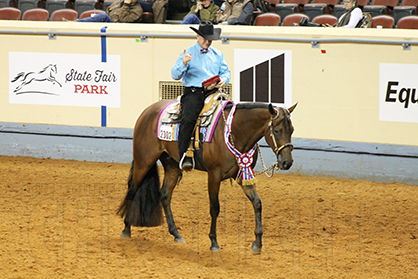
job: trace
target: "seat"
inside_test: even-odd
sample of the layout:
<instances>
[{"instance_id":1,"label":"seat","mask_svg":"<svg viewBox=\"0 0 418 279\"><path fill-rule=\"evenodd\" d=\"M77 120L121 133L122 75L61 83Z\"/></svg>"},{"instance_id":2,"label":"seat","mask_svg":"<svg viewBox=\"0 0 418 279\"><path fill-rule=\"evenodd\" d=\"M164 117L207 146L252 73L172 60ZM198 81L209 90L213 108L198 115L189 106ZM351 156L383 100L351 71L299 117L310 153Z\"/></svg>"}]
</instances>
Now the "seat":
<instances>
[{"instance_id":1,"label":"seat","mask_svg":"<svg viewBox=\"0 0 418 279\"><path fill-rule=\"evenodd\" d=\"M281 3L281 0L258 0L259 2L259 6L261 7L261 11L264 13L275 12L275 7L276 5Z\"/></svg>"},{"instance_id":2,"label":"seat","mask_svg":"<svg viewBox=\"0 0 418 279\"><path fill-rule=\"evenodd\" d=\"M394 18L388 15L378 15L380 16L373 17L372 26L372 28L377 28L377 26L382 26L382 28L393 28L395 23L395 22Z\"/></svg>"},{"instance_id":3,"label":"seat","mask_svg":"<svg viewBox=\"0 0 418 279\"><path fill-rule=\"evenodd\" d=\"M58 10L71 8L69 6L69 1L67 0L46 0L46 2L45 9L48 10L49 13L52 17L53 12L57 11Z\"/></svg>"},{"instance_id":4,"label":"seat","mask_svg":"<svg viewBox=\"0 0 418 279\"><path fill-rule=\"evenodd\" d=\"M18 9L21 11L22 15L24 14L27 10L40 8L40 1L38 0L19 0L18 3Z\"/></svg>"},{"instance_id":5,"label":"seat","mask_svg":"<svg viewBox=\"0 0 418 279\"><path fill-rule=\"evenodd\" d=\"M412 15L417 15L418 13L418 8L417 10L418 4L418 0L403 0L401 6L398 6L394 7L393 12L393 16L395 20L395 25L396 25L399 19L405 16Z\"/></svg>"},{"instance_id":6,"label":"seat","mask_svg":"<svg viewBox=\"0 0 418 279\"><path fill-rule=\"evenodd\" d=\"M50 21L75 21L78 17L78 15L76 11L71 9L61 9L53 12L50 17Z\"/></svg>"},{"instance_id":7,"label":"seat","mask_svg":"<svg viewBox=\"0 0 418 279\"><path fill-rule=\"evenodd\" d=\"M20 20L21 15L21 11L20 10L13 7L3 7L5 8L0 8L0 20Z\"/></svg>"},{"instance_id":8,"label":"seat","mask_svg":"<svg viewBox=\"0 0 418 279\"><path fill-rule=\"evenodd\" d=\"M332 26L336 25L338 21L338 19L333 15L328 14L325 14L317 16L312 20L313 23L322 24L328 24Z\"/></svg>"},{"instance_id":9,"label":"seat","mask_svg":"<svg viewBox=\"0 0 418 279\"><path fill-rule=\"evenodd\" d=\"M105 0L103 3L103 10L106 11L107 9L115 0Z\"/></svg>"},{"instance_id":10,"label":"seat","mask_svg":"<svg viewBox=\"0 0 418 279\"><path fill-rule=\"evenodd\" d=\"M418 29L418 16L414 15L409 15L411 16L402 17L404 18L399 19L398 23L396 26L397 29Z\"/></svg>"},{"instance_id":11,"label":"seat","mask_svg":"<svg viewBox=\"0 0 418 279\"><path fill-rule=\"evenodd\" d=\"M333 13L337 18L338 19L347 11L342 3L344 1L342 0L341 0L340 4L334 6L334 13ZM368 5L369 1L370 0L358 0L358 2L357 4L360 9L363 9L364 6Z\"/></svg>"},{"instance_id":12,"label":"seat","mask_svg":"<svg viewBox=\"0 0 418 279\"><path fill-rule=\"evenodd\" d=\"M188 14L192 5L191 1L187 0L169 0L168 2L167 15L167 19L170 20L175 20L182 21L185 15Z\"/></svg>"},{"instance_id":13,"label":"seat","mask_svg":"<svg viewBox=\"0 0 418 279\"><path fill-rule=\"evenodd\" d=\"M308 4L309 0L284 0L284 2L279 4L275 4L275 13L277 13L280 17L284 19L287 15L295 13L304 13L304 5Z\"/></svg>"},{"instance_id":14,"label":"seat","mask_svg":"<svg viewBox=\"0 0 418 279\"><path fill-rule=\"evenodd\" d=\"M154 21L154 14L150 12L143 12L142 17L141 23L153 23Z\"/></svg>"},{"instance_id":15,"label":"seat","mask_svg":"<svg viewBox=\"0 0 418 279\"><path fill-rule=\"evenodd\" d=\"M49 14L47 10L45 9L39 8L35 8L37 9L31 9L24 12L22 16L22 20L39 21L46 21L48 20Z\"/></svg>"},{"instance_id":16,"label":"seat","mask_svg":"<svg viewBox=\"0 0 418 279\"><path fill-rule=\"evenodd\" d=\"M80 17L83 12L91 10L97 9L97 1L95 0L76 0L75 3L74 9L76 10L79 16Z\"/></svg>"},{"instance_id":17,"label":"seat","mask_svg":"<svg viewBox=\"0 0 418 279\"><path fill-rule=\"evenodd\" d=\"M103 13L105 11L101 10L94 9L92 10L88 10L83 12L79 17L79 19L88 18L86 17L91 17L97 14Z\"/></svg>"},{"instance_id":18,"label":"seat","mask_svg":"<svg viewBox=\"0 0 418 279\"><path fill-rule=\"evenodd\" d=\"M398 0L373 0L373 2L369 5L364 6L363 8L363 12L368 12L374 17L378 15L384 14L391 15L393 14L393 8L398 5Z\"/></svg>"},{"instance_id":19,"label":"seat","mask_svg":"<svg viewBox=\"0 0 418 279\"><path fill-rule=\"evenodd\" d=\"M253 3L253 15L251 20L251 24L254 24L255 18L259 15L263 13L263 11L262 10L258 8L258 0L254 0Z\"/></svg>"},{"instance_id":20,"label":"seat","mask_svg":"<svg viewBox=\"0 0 418 279\"><path fill-rule=\"evenodd\" d=\"M0 8L9 7L13 7L13 4L11 0L0 0Z\"/></svg>"},{"instance_id":21,"label":"seat","mask_svg":"<svg viewBox=\"0 0 418 279\"><path fill-rule=\"evenodd\" d=\"M281 20L280 16L278 14L272 13L263 13L256 17L254 24L256 26L280 26Z\"/></svg>"},{"instance_id":22,"label":"seat","mask_svg":"<svg viewBox=\"0 0 418 279\"><path fill-rule=\"evenodd\" d=\"M334 10L334 6L338 4L338 0L313 0L313 2L308 4L304 5L304 14L305 14L311 19L312 19L319 15L324 14L333 14Z\"/></svg>"},{"instance_id":23,"label":"seat","mask_svg":"<svg viewBox=\"0 0 418 279\"><path fill-rule=\"evenodd\" d=\"M307 18L309 21L309 17L304 14L298 13L293 13L295 14L291 14L285 17L283 20L282 26L300 26L299 24L302 18Z\"/></svg>"}]
</instances>

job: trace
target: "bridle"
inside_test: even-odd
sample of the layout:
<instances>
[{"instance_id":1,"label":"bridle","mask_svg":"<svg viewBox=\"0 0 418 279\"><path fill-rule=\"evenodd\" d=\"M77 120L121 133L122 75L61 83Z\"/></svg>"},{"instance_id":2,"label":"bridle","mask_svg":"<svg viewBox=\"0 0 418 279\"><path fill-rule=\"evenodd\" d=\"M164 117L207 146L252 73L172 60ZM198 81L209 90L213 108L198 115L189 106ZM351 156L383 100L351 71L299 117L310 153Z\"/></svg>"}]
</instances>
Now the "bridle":
<instances>
[{"instance_id":1,"label":"bridle","mask_svg":"<svg viewBox=\"0 0 418 279\"><path fill-rule=\"evenodd\" d=\"M287 143L279 147L278 146L275 138L273 129L274 129L273 125L273 121L277 119L280 114L279 110L276 108L273 109L277 112L274 116L272 116L270 121L268 125L270 129L270 136L272 139L274 145L273 152L277 155L275 156L279 156L280 152L284 149L287 148L291 148L291 152L293 149L293 144L291 143ZM275 126L279 125L281 121L280 122L275 125ZM286 113L285 116L286 118Z\"/></svg>"}]
</instances>

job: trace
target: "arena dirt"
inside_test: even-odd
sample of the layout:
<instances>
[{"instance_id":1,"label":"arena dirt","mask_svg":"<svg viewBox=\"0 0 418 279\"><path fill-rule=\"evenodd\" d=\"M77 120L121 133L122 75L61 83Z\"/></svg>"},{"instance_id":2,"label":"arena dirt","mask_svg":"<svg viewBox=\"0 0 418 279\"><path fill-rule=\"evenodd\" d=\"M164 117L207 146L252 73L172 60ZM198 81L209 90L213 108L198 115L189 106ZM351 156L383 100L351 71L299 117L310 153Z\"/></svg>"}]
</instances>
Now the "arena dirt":
<instances>
[{"instance_id":1,"label":"arena dirt","mask_svg":"<svg viewBox=\"0 0 418 279\"><path fill-rule=\"evenodd\" d=\"M173 197L173 212L180 232L186 240L185 244L175 243L166 226L151 228L133 228L131 239L121 239L120 234L123 228L123 220L115 213L124 195L130 165L124 164L84 162L0 156L1 217L0 272L2 278L418 278L418 187L396 183L378 183L365 181L277 174L272 179L259 175L257 189L263 203L264 241L262 255L253 255L249 247L254 239L254 217L252 207L237 184L226 181L222 183L220 196L221 211L218 223L218 240L222 250L217 253L211 253L208 235L210 220L206 181L206 173L195 171L185 174Z\"/></svg>"}]
</instances>

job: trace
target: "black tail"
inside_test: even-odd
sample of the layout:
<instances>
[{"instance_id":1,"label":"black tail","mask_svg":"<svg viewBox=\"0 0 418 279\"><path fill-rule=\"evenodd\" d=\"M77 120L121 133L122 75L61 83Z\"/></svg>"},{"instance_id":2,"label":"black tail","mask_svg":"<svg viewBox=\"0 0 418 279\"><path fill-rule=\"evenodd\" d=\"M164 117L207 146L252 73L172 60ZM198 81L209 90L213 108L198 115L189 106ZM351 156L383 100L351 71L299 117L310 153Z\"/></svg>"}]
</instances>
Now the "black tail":
<instances>
[{"instance_id":1,"label":"black tail","mask_svg":"<svg viewBox=\"0 0 418 279\"><path fill-rule=\"evenodd\" d=\"M130 226L139 226L150 227L162 225L162 207L160 203L160 183L157 164L155 163L143 179L138 187L136 192L134 192L133 178L134 162L132 162L130 173L128 180L128 190L125 198L119 208L118 213L123 219L126 215L129 219Z\"/></svg>"}]
</instances>

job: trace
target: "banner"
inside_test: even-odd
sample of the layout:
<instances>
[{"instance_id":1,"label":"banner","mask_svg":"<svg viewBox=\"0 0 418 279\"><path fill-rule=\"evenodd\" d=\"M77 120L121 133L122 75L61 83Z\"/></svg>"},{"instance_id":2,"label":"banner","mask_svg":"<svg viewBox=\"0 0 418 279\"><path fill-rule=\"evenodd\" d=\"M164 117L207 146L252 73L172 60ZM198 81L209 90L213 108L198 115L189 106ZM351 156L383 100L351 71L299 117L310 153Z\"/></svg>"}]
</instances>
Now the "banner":
<instances>
[{"instance_id":1,"label":"banner","mask_svg":"<svg viewBox=\"0 0 418 279\"><path fill-rule=\"evenodd\" d=\"M15 52L9 52L9 102L13 104L20 104L97 107L104 106L114 108L120 108L120 55L108 55L106 64L101 62L102 58L101 55L81 54L43 53Z\"/></svg>"},{"instance_id":2,"label":"banner","mask_svg":"<svg viewBox=\"0 0 418 279\"><path fill-rule=\"evenodd\" d=\"M418 94L417 90L418 84L418 80L416 76L418 72L418 65L414 64L393 64L381 63L379 71L380 78L379 83L379 120L384 121L405 122L418 123Z\"/></svg>"},{"instance_id":3,"label":"banner","mask_svg":"<svg viewBox=\"0 0 418 279\"><path fill-rule=\"evenodd\" d=\"M288 50L247 49L235 49L234 54L235 63L234 64L234 102L259 102L272 103L279 106L290 107L292 104L292 52Z\"/></svg>"}]
</instances>

